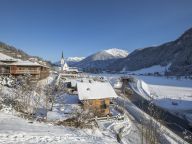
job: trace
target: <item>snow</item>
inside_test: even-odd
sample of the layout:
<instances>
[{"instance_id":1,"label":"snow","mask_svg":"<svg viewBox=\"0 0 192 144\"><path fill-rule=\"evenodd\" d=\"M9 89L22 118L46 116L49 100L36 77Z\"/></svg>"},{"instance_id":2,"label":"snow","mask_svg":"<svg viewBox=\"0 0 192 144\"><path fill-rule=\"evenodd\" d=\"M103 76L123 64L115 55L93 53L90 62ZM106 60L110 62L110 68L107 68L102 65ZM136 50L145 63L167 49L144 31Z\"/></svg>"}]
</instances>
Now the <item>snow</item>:
<instances>
[{"instance_id":1,"label":"snow","mask_svg":"<svg viewBox=\"0 0 192 144\"><path fill-rule=\"evenodd\" d=\"M191 110L192 108L192 88L175 87L171 86L152 85L151 85L149 85L150 90L155 99L153 102L157 105L164 108L171 110ZM176 105L172 104L175 103L176 103Z\"/></svg>"},{"instance_id":2,"label":"snow","mask_svg":"<svg viewBox=\"0 0 192 144\"><path fill-rule=\"evenodd\" d=\"M143 80L136 80L136 84L131 84L132 87L135 91L146 99L148 100L152 100L152 102L158 106L170 110L178 111L176 110L191 110L192 108L192 88L180 87L173 86L155 85L145 83Z\"/></svg>"},{"instance_id":3,"label":"snow","mask_svg":"<svg viewBox=\"0 0 192 144\"><path fill-rule=\"evenodd\" d=\"M163 141L166 140L168 144L169 143L175 142L173 144L176 142L177 144L181 144L185 143L187 144L187 142L186 142L177 135L164 126L154 119L140 109L132 103L129 99L122 97L118 97L116 100L116 101L119 105L123 103L125 104L123 105L126 111L135 119L134 122L135 124L135 121L142 123L144 126L150 122L150 123L152 122L154 127L155 125L158 132L159 131L161 135L161 138ZM132 143L142 143L140 142L132 141ZM164 141L163 143L165 143ZM134 134L135 136L135 133ZM138 134L137 135L138 137ZM141 136L140 137L141 139Z\"/></svg>"},{"instance_id":4,"label":"snow","mask_svg":"<svg viewBox=\"0 0 192 144\"><path fill-rule=\"evenodd\" d=\"M122 85L123 83L119 81L118 81L114 84L114 88L118 89L122 88Z\"/></svg>"},{"instance_id":5,"label":"snow","mask_svg":"<svg viewBox=\"0 0 192 144\"><path fill-rule=\"evenodd\" d=\"M40 64L36 62L27 61L19 60L19 61L12 63L9 65L14 65L27 66L40 66Z\"/></svg>"},{"instance_id":6,"label":"snow","mask_svg":"<svg viewBox=\"0 0 192 144\"><path fill-rule=\"evenodd\" d=\"M147 76L135 76L136 78L141 79L145 82L149 84L156 85L161 85L170 86L183 87L187 87L192 88L192 80L186 79L177 79L173 77L167 78L168 77L163 77Z\"/></svg>"},{"instance_id":7,"label":"snow","mask_svg":"<svg viewBox=\"0 0 192 144\"><path fill-rule=\"evenodd\" d=\"M66 60L69 62L70 61L74 62L78 62L84 59L86 57L68 57Z\"/></svg>"},{"instance_id":8,"label":"snow","mask_svg":"<svg viewBox=\"0 0 192 144\"><path fill-rule=\"evenodd\" d=\"M130 84L131 88L138 94L144 97L145 99L150 101L151 100L149 87L148 86L144 81L140 80L137 80L136 78L135 82Z\"/></svg>"},{"instance_id":9,"label":"snow","mask_svg":"<svg viewBox=\"0 0 192 144\"><path fill-rule=\"evenodd\" d=\"M51 124L41 123L35 122L31 122L21 118L13 115L0 112L0 143L3 144L8 144L6 143L13 144L18 144L22 143L29 144L33 143L36 144L48 144L46 143L52 144L71 143L69 144L77 143L81 144L92 143L100 144L101 143L109 143L113 144L118 143L113 139L111 139L100 134L99 135L97 131L91 130L81 129L69 128L61 126L55 126Z\"/></svg>"},{"instance_id":10,"label":"snow","mask_svg":"<svg viewBox=\"0 0 192 144\"><path fill-rule=\"evenodd\" d=\"M14 63L9 63L6 65L13 65L28 66L41 66L39 63L35 62L27 61L29 60L24 61L20 59L16 59L1 53L0 54L0 61L11 61Z\"/></svg>"},{"instance_id":11,"label":"snow","mask_svg":"<svg viewBox=\"0 0 192 144\"><path fill-rule=\"evenodd\" d=\"M129 144L131 142L127 142L130 140L128 139L135 140L135 142L138 142L140 139L140 137L135 137L136 134L138 136L136 132L135 135L132 136L131 134L133 133L131 133L133 130L133 125L131 121L130 121L128 117L124 117L126 118L123 120L98 120L97 123L100 129L106 130L103 132L110 137L115 138L117 134L121 134L121 142L122 140L125 141L121 143Z\"/></svg>"},{"instance_id":12,"label":"snow","mask_svg":"<svg viewBox=\"0 0 192 144\"><path fill-rule=\"evenodd\" d=\"M147 84L143 81L141 81L141 86L145 91L149 96L150 94L150 90Z\"/></svg>"},{"instance_id":13,"label":"snow","mask_svg":"<svg viewBox=\"0 0 192 144\"><path fill-rule=\"evenodd\" d=\"M106 82L102 82L92 81L91 83L87 82L78 82L77 85L78 92L79 98L80 100L95 99L99 99L112 98L116 98L117 96L115 92L110 83Z\"/></svg>"},{"instance_id":14,"label":"snow","mask_svg":"<svg viewBox=\"0 0 192 144\"><path fill-rule=\"evenodd\" d=\"M104 50L104 51L116 57L127 57L128 56L128 52L124 50L116 48L110 48L112 49Z\"/></svg>"},{"instance_id":15,"label":"snow","mask_svg":"<svg viewBox=\"0 0 192 144\"><path fill-rule=\"evenodd\" d=\"M17 59L15 59L9 56L2 53L0 53L0 61L17 61Z\"/></svg>"},{"instance_id":16,"label":"snow","mask_svg":"<svg viewBox=\"0 0 192 144\"><path fill-rule=\"evenodd\" d=\"M127 73L141 74L145 74L159 72L159 74L164 74L166 70L168 70L171 65L172 64L169 64L166 66L155 65L147 68L145 68L135 71L130 71Z\"/></svg>"},{"instance_id":17,"label":"snow","mask_svg":"<svg viewBox=\"0 0 192 144\"><path fill-rule=\"evenodd\" d=\"M74 95L64 94L61 95L56 97L56 99L53 106L52 111L48 111L47 116L47 120L50 121L64 120L73 116L73 112L79 109L81 109L79 105L79 101L78 96Z\"/></svg>"}]
</instances>

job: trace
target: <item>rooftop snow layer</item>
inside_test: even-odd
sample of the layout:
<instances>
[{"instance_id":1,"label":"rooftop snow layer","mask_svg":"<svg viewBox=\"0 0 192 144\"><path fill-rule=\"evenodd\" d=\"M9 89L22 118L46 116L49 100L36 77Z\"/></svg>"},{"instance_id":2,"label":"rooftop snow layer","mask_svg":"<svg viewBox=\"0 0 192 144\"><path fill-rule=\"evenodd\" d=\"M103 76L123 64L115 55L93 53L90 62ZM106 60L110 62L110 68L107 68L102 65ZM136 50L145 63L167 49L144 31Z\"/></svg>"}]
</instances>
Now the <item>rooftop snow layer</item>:
<instances>
[{"instance_id":1,"label":"rooftop snow layer","mask_svg":"<svg viewBox=\"0 0 192 144\"><path fill-rule=\"evenodd\" d=\"M118 97L117 96L115 92L110 83L106 82L100 82L92 81L90 82L77 82L77 86L79 98L80 100L97 99L114 98Z\"/></svg>"},{"instance_id":2,"label":"rooftop snow layer","mask_svg":"<svg viewBox=\"0 0 192 144\"><path fill-rule=\"evenodd\" d=\"M17 61L17 59L11 57L2 53L0 53L0 61Z\"/></svg>"},{"instance_id":3,"label":"rooftop snow layer","mask_svg":"<svg viewBox=\"0 0 192 144\"><path fill-rule=\"evenodd\" d=\"M16 63L11 63L11 65L15 65L24 66L42 66L40 64L36 62L26 61L18 60L20 61L14 62Z\"/></svg>"}]
</instances>

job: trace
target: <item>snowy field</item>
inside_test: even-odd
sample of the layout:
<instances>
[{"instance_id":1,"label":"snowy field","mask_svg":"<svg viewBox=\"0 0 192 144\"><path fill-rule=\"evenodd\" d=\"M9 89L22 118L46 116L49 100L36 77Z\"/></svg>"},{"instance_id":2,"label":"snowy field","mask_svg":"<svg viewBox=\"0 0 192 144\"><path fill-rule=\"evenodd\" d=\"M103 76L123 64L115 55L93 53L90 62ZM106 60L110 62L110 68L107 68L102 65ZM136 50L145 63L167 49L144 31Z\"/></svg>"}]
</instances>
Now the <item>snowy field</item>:
<instances>
[{"instance_id":1,"label":"snowy field","mask_svg":"<svg viewBox=\"0 0 192 144\"><path fill-rule=\"evenodd\" d=\"M152 85L151 85L149 85L150 92L154 99L155 99L154 102L155 104L167 109L176 110L192 110L192 88L175 87L171 86Z\"/></svg>"},{"instance_id":2,"label":"snowy field","mask_svg":"<svg viewBox=\"0 0 192 144\"><path fill-rule=\"evenodd\" d=\"M81 109L79 105L79 103L78 96L74 95L64 94L61 95L56 97L55 103L54 103L52 111L48 111L47 116L47 120L49 121L53 121L64 120L68 118L73 117L73 112L77 111L77 110Z\"/></svg>"},{"instance_id":3,"label":"snowy field","mask_svg":"<svg viewBox=\"0 0 192 144\"><path fill-rule=\"evenodd\" d=\"M135 83L131 84L131 86L135 92L144 97L145 99L150 101L156 105L162 108L167 110L181 118L186 119L187 119L190 124L192 124L192 88L186 87L171 86L161 85L157 85L149 84L140 79L137 79Z\"/></svg>"},{"instance_id":4,"label":"snowy field","mask_svg":"<svg viewBox=\"0 0 192 144\"><path fill-rule=\"evenodd\" d=\"M184 79L184 78L179 79L179 80L174 77L170 77L168 78L164 77L152 76L145 76L133 75L132 76L142 80L147 83L149 84L156 85L174 86L183 87L187 87L192 88L192 80L188 79ZM112 82L112 84L119 78L123 76L128 76L128 75L124 74L91 74L91 76L102 76L106 78L107 79ZM129 77L130 76L131 76L130 74Z\"/></svg>"},{"instance_id":5,"label":"snowy field","mask_svg":"<svg viewBox=\"0 0 192 144\"><path fill-rule=\"evenodd\" d=\"M144 81L149 84L156 85L172 86L183 87L185 87L192 88L192 80L187 79L183 79L177 80L178 79L171 77L173 78L169 77L171 78L162 77L148 76L135 76L135 77L140 79Z\"/></svg>"},{"instance_id":6,"label":"snowy field","mask_svg":"<svg viewBox=\"0 0 192 144\"><path fill-rule=\"evenodd\" d=\"M34 122L32 124L31 122L8 113L6 113L0 112L0 143L3 144L33 144L31 143L46 144L48 143L53 144L59 144L64 143L69 144L77 143L81 144L90 143L98 143L96 144L105 143L109 143L113 144L117 143L115 140L107 137L104 137L101 132L97 129L89 130L91 129L79 129L69 128L61 126L55 126L50 124Z\"/></svg>"},{"instance_id":7,"label":"snowy field","mask_svg":"<svg viewBox=\"0 0 192 144\"><path fill-rule=\"evenodd\" d=\"M155 85L149 84L143 81L138 79L136 82L137 83L132 84L132 88L139 94L145 98L145 99L150 100L160 107L170 110L191 110L192 108L192 88L183 87L169 86L159 85Z\"/></svg>"}]
</instances>

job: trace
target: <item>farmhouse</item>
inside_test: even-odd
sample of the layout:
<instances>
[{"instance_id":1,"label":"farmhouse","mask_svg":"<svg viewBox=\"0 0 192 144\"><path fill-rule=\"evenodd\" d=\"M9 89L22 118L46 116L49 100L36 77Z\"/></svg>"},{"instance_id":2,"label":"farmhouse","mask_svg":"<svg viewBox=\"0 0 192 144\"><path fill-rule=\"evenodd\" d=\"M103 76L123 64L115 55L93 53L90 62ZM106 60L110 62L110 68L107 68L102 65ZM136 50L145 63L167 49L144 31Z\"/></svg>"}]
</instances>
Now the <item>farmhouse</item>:
<instances>
[{"instance_id":1,"label":"farmhouse","mask_svg":"<svg viewBox=\"0 0 192 144\"><path fill-rule=\"evenodd\" d=\"M0 74L3 75L10 75L17 76L26 74L30 74L32 78L32 79L36 80L46 78L49 74L49 68L46 66L38 64L40 63L28 61L24 61L20 59L15 59L4 54L0 53Z\"/></svg>"},{"instance_id":2,"label":"farmhouse","mask_svg":"<svg viewBox=\"0 0 192 144\"><path fill-rule=\"evenodd\" d=\"M106 116L110 114L110 107L109 109L110 104L110 100L114 98L117 98L117 96L115 92L110 83L106 82L102 82L90 80L87 82L77 82L77 87L79 99L83 104L84 109L88 109L91 111L95 112L96 115L101 116Z\"/></svg>"}]
</instances>

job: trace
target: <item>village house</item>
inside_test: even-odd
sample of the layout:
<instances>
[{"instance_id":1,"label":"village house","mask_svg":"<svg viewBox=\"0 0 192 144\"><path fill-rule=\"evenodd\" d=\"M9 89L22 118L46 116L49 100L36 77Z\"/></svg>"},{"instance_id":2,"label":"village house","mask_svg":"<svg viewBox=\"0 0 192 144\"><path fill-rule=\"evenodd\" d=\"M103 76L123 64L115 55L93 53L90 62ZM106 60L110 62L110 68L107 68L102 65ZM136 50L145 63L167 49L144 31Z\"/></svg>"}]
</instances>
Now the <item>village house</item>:
<instances>
[{"instance_id":1,"label":"village house","mask_svg":"<svg viewBox=\"0 0 192 144\"><path fill-rule=\"evenodd\" d=\"M26 74L30 74L32 79L34 80L43 79L47 77L48 77L49 73L49 68L46 66L38 64L40 63L28 61L24 61L20 59L16 59L1 53L0 54L0 74L3 75L10 75L17 76Z\"/></svg>"},{"instance_id":2,"label":"village house","mask_svg":"<svg viewBox=\"0 0 192 144\"><path fill-rule=\"evenodd\" d=\"M78 82L77 83L77 87L79 99L83 104L83 108L85 109L89 109L89 110L94 112L97 116L105 116L110 115L110 105L111 99L116 98L117 98L117 96L113 88L109 82L102 82L90 80L87 82L82 82L84 81Z\"/></svg>"}]
</instances>

